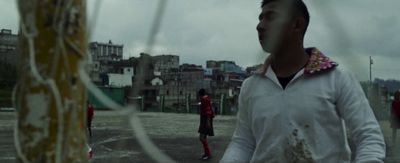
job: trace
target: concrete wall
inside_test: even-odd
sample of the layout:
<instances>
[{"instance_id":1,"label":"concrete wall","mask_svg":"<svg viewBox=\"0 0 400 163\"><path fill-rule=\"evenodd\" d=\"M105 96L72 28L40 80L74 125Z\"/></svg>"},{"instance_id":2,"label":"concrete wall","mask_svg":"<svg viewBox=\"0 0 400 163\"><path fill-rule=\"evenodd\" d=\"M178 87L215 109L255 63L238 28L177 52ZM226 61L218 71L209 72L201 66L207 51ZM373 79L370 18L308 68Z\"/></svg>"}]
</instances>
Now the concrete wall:
<instances>
[{"instance_id":1,"label":"concrete wall","mask_svg":"<svg viewBox=\"0 0 400 163\"><path fill-rule=\"evenodd\" d=\"M108 74L109 80L109 81L108 85L118 87L132 86L132 75L126 74L116 74L110 73Z\"/></svg>"}]
</instances>

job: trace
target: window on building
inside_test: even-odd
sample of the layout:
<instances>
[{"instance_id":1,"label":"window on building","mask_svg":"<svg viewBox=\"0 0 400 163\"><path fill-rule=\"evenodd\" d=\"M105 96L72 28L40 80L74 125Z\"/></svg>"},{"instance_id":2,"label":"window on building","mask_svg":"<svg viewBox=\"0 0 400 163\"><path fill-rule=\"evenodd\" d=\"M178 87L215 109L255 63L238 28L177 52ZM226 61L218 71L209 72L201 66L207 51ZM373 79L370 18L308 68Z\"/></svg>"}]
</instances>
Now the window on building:
<instances>
[{"instance_id":1,"label":"window on building","mask_svg":"<svg viewBox=\"0 0 400 163\"><path fill-rule=\"evenodd\" d=\"M166 95L169 95L169 90L167 90L166 93Z\"/></svg>"},{"instance_id":2,"label":"window on building","mask_svg":"<svg viewBox=\"0 0 400 163\"><path fill-rule=\"evenodd\" d=\"M6 46L4 45L0 45L0 50L2 51L6 51Z\"/></svg>"}]
</instances>

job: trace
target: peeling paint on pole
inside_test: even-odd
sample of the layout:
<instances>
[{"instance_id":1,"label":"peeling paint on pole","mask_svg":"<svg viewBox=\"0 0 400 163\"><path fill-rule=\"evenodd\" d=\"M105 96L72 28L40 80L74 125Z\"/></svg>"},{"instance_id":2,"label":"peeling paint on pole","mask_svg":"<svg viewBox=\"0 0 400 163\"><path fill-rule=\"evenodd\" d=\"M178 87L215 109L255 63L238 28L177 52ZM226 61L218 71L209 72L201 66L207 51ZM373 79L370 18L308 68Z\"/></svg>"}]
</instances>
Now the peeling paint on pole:
<instances>
[{"instance_id":1,"label":"peeling paint on pole","mask_svg":"<svg viewBox=\"0 0 400 163\"><path fill-rule=\"evenodd\" d=\"M40 140L49 136L48 126L49 122L49 117L47 116L48 104L48 98L45 94L41 93L37 93L39 94L26 95L26 99L27 107L29 111L25 120L25 123L22 125L28 125L34 128L38 129L39 132L34 132L31 138L27 140L26 141L26 145L30 147L33 147L37 145L40 141Z\"/></svg>"},{"instance_id":2,"label":"peeling paint on pole","mask_svg":"<svg viewBox=\"0 0 400 163\"><path fill-rule=\"evenodd\" d=\"M78 77L78 64L86 58L86 50L87 46L86 33L86 0L17 0L20 17L20 30L21 34L20 43L20 60L18 68L19 75L16 92L14 107L16 108L18 119L15 131L15 143L19 162L88 162L88 157L85 149L86 143L85 136L86 90Z\"/></svg>"}]
</instances>

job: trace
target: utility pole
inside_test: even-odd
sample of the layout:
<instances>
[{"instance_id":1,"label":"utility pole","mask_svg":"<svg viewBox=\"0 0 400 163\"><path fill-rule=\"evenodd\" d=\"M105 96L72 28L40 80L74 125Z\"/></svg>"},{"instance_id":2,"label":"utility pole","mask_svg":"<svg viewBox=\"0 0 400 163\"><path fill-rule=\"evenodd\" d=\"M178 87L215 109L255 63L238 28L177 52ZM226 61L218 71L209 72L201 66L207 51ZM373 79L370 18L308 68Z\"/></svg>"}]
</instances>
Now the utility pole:
<instances>
[{"instance_id":1,"label":"utility pole","mask_svg":"<svg viewBox=\"0 0 400 163\"><path fill-rule=\"evenodd\" d=\"M176 96L175 96L177 101L177 105L176 112L180 111L179 110L179 101L180 103L179 98L179 69L177 69L175 75L175 80L176 92Z\"/></svg>"},{"instance_id":2,"label":"utility pole","mask_svg":"<svg viewBox=\"0 0 400 163\"><path fill-rule=\"evenodd\" d=\"M181 103L180 99L181 89L180 87L181 83L181 70L179 66L178 71L177 81L178 91L178 108L176 108L180 111L178 112L182 111L180 109L180 101Z\"/></svg>"},{"instance_id":3,"label":"utility pole","mask_svg":"<svg viewBox=\"0 0 400 163\"><path fill-rule=\"evenodd\" d=\"M372 67L373 61L371 55L369 58L370 62L369 66L370 70L370 84L372 84Z\"/></svg>"},{"instance_id":4,"label":"utility pole","mask_svg":"<svg viewBox=\"0 0 400 163\"><path fill-rule=\"evenodd\" d=\"M86 150L85 118L86 108L86 90L78 74L80 64L86 56L87 43L86 36L86 0L64 0L54 1L32 0L28 1L18 0L17 7L19 11L21 36L19 40L20 48L20 60L18 68L19 76L13 99L14 106L17 112L17 117L15 133L15 144L18 162L88 162L88 154Z\"/></svg>"}]
</instances>

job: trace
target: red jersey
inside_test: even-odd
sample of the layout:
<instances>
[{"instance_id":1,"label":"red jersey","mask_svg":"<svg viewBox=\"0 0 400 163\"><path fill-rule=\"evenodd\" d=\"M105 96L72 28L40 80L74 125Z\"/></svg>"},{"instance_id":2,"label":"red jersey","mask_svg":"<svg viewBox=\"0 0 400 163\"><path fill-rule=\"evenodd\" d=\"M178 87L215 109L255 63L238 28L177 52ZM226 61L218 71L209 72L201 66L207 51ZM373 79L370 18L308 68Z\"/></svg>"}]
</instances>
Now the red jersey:
<instances>
[{"instance_id":1,"label":"red jersey","mask_svg":"<svg viewBox=\"0 0 400 163\"><path fill-rule=\"evenodd\" d=\"M210 98L206 95L202 97L201 96L200 105L200 115L202 116L213 117L214 115L212 108L211 102Z\"/></svg>"},{"instance_id":2,"label":"red jersey","mask_svg":"<svg viewBox=\"0 0 400 163\"><path fill-rule=\"evenodd\" d=\"M395 101L392 102L392 106L391 111L392 115L396 117L400 117L400 101L393 100Z\"/></svg>"},{"instance_id":3,"label":"red jersey","mask_svg":"<svg viewBox=\"0 0 400 163\"><path fill-rule=\"evenodd\" d=\"M94 110L93 106L89 104L87 108L87 118L88 120L92 120L94 115Z\"/></svg>"}]
</instances>

